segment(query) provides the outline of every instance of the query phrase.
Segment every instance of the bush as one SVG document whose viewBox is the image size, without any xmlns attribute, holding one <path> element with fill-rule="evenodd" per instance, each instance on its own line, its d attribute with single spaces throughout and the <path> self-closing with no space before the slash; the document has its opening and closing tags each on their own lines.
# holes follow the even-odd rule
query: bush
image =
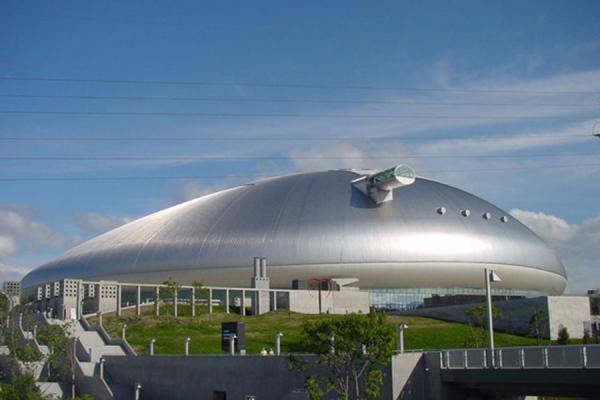
<svg viewBox="0 0 600 400">
<path fill-rule="evenodd" d="M 558 338 L 557 343 L 560 345 L 567 345 L 569 342 L 570 336 L 566 327 L 562 326 L 559 329 L 558 334 Z"/>
</svg>

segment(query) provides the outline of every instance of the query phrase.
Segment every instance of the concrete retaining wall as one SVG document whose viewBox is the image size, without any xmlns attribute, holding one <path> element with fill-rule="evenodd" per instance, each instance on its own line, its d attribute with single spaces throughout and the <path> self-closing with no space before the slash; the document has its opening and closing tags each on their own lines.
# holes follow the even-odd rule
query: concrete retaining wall
<svg viewBox="0 0 600 400">
<path fill-rule="evenodd" d="M 501 312 L 501 316 L 494 319 L 494 329 L 501 331 L 523 335 L 530 335 L 532 327 L 530 323 L 532 315 L 538 311 L 542 312 L 543 316 L 541 325 L 543 337 L 553 339 L 557 339 L 559 327 L 565 326 L 572 338 L 582 338 L 584 331 L 584 323 L 591 320 L 588 297 L 562 296 L 549 296 L 505 301 L 497 301 L 492 304 Z M 472 322 L 467 314 L 469 310 L 485 303 L 429 308 L 422 308 L 400 313 L 406 315 L 415 315 L 436 318 L 449 321 L 465 323 Z"/>
<path fill-rule="evenodd" d="M 146 400 L 163 399 L 212 399 L 216 391 L 226 392 L 227 399 L 244 399 L 251 394 L 261 400 L 306 400 L 307 396 L 304 387 L 304 377 L 301 372 L 287 370 L 288 355 L 275 356 L 170 356 L 106 357 L 105 369 L 112 382 L 131 387 L 137 383 L 142 384 L 142 398 Z M 385 377 L 380 399 L 412 398 L 410 397 L 398 397 L 405 387 L 414 383 L 415 371 L 421 367 L 422 354 L 404 354 L 395 356 L 394 362 L 383 369 Z M 321 367 L 315 365 L 316 356 L 298 356 L 310 363 L 313 371 L 318 371 Z M 333 395 L 323 399 L 334 399 Z"/>
</svg>

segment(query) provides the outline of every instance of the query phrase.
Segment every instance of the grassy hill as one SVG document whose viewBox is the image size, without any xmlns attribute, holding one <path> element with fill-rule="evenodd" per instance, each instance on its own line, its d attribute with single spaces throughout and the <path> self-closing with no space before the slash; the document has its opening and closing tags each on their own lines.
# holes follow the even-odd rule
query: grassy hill
<svg viewBox="0 0 600 400">
<path fill-rule="evenodd" d="M 220 344 L 221 321 L 244 321 L 246 325 L 246 345 L 248 353 L 258 353 L 264 348 L 268 350 L 274 346 L 274 334 L 278 331 L 283 332 L 282 345 L 282 352 L 309 352 L 302 340 L 302 326 L 305 321 L 326 318 L 343 318 L 343 316 L 323 315 L 310 315 L 291 313 L 285 310 L 280 310 L 259 316 L 243 317 L 235 313 L 227 314 L 218 311 L 212 314 L 207 314 L 205 309 L 198 307 L 198 316 L 191 318 L 189 306 L 180 305 L 178 318 L 166 315 L 170 307 L 162 306 L 160 318 L 154 316 L 150 307 L 143 308 L 142 316 L 137 317 L 132 310 L 125 310 L 122 317 L 108 315 L 103 317 L 103 325 L 112 337 L 119 337 L 122 323 L 127 324 L 127 339 L 139 354 L 144 354 L 148 343 L 152 338 L 156 339 L 155 354 L 182 354 L 185 336 L 191 337 L 190 352 L 194 354 L 221 353 Z M 405 333 L 405 348 L 410 349 L 432 349 L 469 347 L 472 342 L 470 325 L 447 322 L 423 317 L 388 316 L 389 322 L 393 324 L 404 322 L 409 326 Z M 495 336 L 497 346 L 536 345 L 536 339 L 497 332 Z M 90 323 L 97 324 L 97 318 L 89 318 Z"/>
</svg>

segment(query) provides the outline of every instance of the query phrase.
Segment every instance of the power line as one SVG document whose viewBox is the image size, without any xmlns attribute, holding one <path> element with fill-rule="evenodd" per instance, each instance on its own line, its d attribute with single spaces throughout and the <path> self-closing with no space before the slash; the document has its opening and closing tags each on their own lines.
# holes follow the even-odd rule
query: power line
<svg viewBox="0 0 600 400">
<path fill-rule="evenodd" d="M 289 88 L 310 89 L 336 89 L 369 90 L 409 91 L 426 92 L 454 92 L 477 93 L 509 93 L 532 94 L 560 94 L 564 95 L 571 94 L 600 94 L 600 91 L 574 91 L 532 90 L 473 88 L 443 88 L 421 87 L 382 86 L 366 85 L 347 85 L 323 84 L 279 83 L 253 82 L 186 81 L 168 80 L 143 80 L 121 79 L 62 78 L 42 77 L 0 76 L 0 80 L 9 81 L 33 81 L 67 83 L 123 84 L 146 85 L 174 85 L 197 86 L 230 87 L 241 87 Z"/>
<path fill-rule="evenodd" d="M 378 141 L 420 141 L 443 140 L 445 138 L 417 136 L 398 136 L 394 137 L 390 136 L 368 137 L 327 137 L 323 136 L 317 137 L 276 137 L 278 136 L 262 137 L 258 136 L 250 137 L 231 136 L 195 137 L 169 137 L 147 136 L 125 137 L 103 136 L 98 137 L 66 136 L 49 136 L 45 137 L 39 136 L 7 136 L 0 137 L 0 141 L 4 141 L 27 142 L 31 141 L 50 142 L 56 141 L 61 142 L 98 142 L 107 141 L 124 142 L 147 141 L 167 142 L 188 141 L 276 141 L 323 141 L 328 142 L 351 141 L 359 142 Z M 531 138 L 557 138 L 561 139 L 584 138 L 590 138 L 591 134 L 551 135 L 538 134 L 524 137 Z M 478 140 L 498 140 L 506 138 L 510 138 L 510 136 L 471 136 L 461 139 Z"/>
<path fill-rule="evenodd" d="M 408 114 L 388 115 L 350 114 L 316 114 L 294 113 L 232 113 L 210 112 L 142 112 L 100 111 L 61 111 L 39 110 L 32 111 L 18 110 L 0 110 L 0 114 L 27 115 L 53 115 L 70 116 L 74 115 L 97 116 L 135 116 L 162 117 L 166 116 L 177 117 L 215 117 L 238 118 L 280 118 L 343 119 L 347 118 L 362 119 L 432 119 L 455 120 L 512 120 L 561 119 L 565 116 L 522 116 L 524 115 L 510 116 L 452 115 L 412 115 Z"/>
<path fill-rule="evenodd" d="M 0 177 L 0 181 L 9 182 L 36 181 L 126 181 L 163 180 L 191 180 L 234 179 L 256 179 L 276 177 L 272 175 L 189 175 L 185 176 L 133 176 L 111 177 Z M 576 164 L 560 164 L 529 166 L 507 167 L 466 169 L 435 169 L 418 171 L 421 173 L 429 174 L 434 173 L 458 173 L 481 172 L 506 171 L 519 170 L 548 169 L 576 168 L 587 167 L 600 167 L 600 163 L 578 163 Z"/>
<path fill-rule="evenodd" d="M 368 100 L 370 99 L 358 100 L 328 99 L 302 98 L 242 98 L 220 97 L 191 97 L 169 96 L 102 96 L 80 95 L 35 95 L 13 94 L 0 94 L 0 97 L 5 98 L 44 99 L 85 100 L 125 100 L 178 101 L 212 102 L 279 103 L 339 104 L 367 104 L 410 105 L 456 106 L 486 106 L 501 107 L 505 106 L 526 107 L 576 108 L 589 107 L 600 107 L 600 104 L 570 104 L 560 103 L 556 104 L 540 103 L 517 103 L 503 102 L 497 103 L 457 102 L 435 101 Z"/>
<path fill-rule="evenodd" d="M 553 154 L 521 154 L 499 155 L 494 154 L 478 155 L 441 155 L 437 154 L 433 155 L 376 155 L 354 156 L 174 156 L 170 157 L 158 156 L 1 156 L 0 161 L 241 161 L 264 160 L 378 160 L 409 159 L 474 159 L 497 158 L 545 158 L 566 157 L 599 156 L 599 152 L 589 152 L 585 153 Z"/>
</svg>

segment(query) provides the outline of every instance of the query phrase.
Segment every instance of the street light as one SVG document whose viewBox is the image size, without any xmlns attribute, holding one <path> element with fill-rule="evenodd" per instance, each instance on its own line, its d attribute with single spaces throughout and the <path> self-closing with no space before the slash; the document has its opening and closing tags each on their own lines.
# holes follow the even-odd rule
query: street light
<svg viewBox="0 0 600 400">
<path fill-rule="evenodd" d="M 492 299 L 491 290 L 491 283 L 497 282 L 501 282 L 501 278 L 498 276 L 494 270 L 485 267 L 485 283 L 487 303 L 487 315 L 489 336 L 490 348 L 490 354 L 491 366 L 494 367 L 495 365 L 494 344 L 493 327 Z"/>
</svg>

